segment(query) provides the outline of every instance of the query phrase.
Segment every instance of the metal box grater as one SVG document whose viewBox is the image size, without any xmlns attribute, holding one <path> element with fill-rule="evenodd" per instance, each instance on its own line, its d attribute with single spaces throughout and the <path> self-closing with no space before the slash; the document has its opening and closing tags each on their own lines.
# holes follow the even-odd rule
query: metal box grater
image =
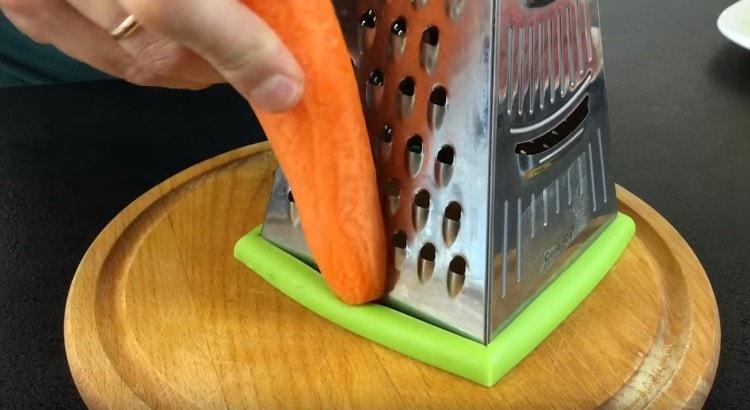
<svg viewBox="0 0 750 410">
<path fill-rule="evenodd" d="M 609 137 L 597 1 L 593 0 L 441 0 L 337 1 L 336 5 L 356 73 L 377 169 L 388 233 L 392 241 L 389 259 L 389 292 L 383 303 L 482 343 L 489 343 L 587 244 L 616 214 L 614 185 L 609 168 Z M 278 171 L 263 230 L 264 237 L 301 258 L 310 260 L 291 194 L 282 174 Z"/>
</svg>

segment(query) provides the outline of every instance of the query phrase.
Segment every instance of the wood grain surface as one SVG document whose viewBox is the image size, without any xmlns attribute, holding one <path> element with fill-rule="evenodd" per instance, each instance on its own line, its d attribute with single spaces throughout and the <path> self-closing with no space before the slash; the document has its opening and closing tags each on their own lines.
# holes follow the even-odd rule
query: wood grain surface
<svg viewBox="0 0 750 410">
<path fill-rule="evenodd" d="M 65 343 L 70 369 L 85 403 L 92 408 L 292 408 L 450 408 L 529 407 L 586 408 L 594 407 L 637 408 L 700 407 L 712 384 L 719 353 L 720 328 L 716 302 L 704 270 L 684 240 L 658 213 L 628 191 L 618 187 L 617 194 L 621 211 L 631 216 L 637 224 L 637 234 L 618 263 L 587 300 L 554 333 L 493 388 L 482 387 L 403 356 L 338 328 L 288 299 L 232 258 L 234 242 L 262 221 L 276 163 L 267 144 L 256 144 L 217 157 L 184 171 L 147 192 L 118 215 L 95 240 L 81 262 L 70 288 L 65 317 Z"/>
</svg>

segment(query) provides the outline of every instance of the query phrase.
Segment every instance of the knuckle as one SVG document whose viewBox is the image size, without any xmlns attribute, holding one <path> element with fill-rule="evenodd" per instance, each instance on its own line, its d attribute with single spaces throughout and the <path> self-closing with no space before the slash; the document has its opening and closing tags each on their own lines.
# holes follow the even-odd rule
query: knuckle
<svg viewBox="0 0 750 410">
<path fill-rule="evenodd" d="M 169 75 L 175 72 L 183 60 L 184 52 L 178 45 L 171 41 L 163 39 L 159 39 L 149 43 L 135 54 L 135 58 L 145 69 L 159 75 Z"/>
<path fill-rule="evenodd" d="M 284 52 L 283 48 L 280 44 L 276 44 L 269 42 L 259 42 L 249 49 L 241 52 L 225 55 L 217 63 L 223 70 L 231 72 L 245 71 L 257 65 L 266 65 L 270 62 L 277 56 Z"/>
<path fill-rule="evenodd" d="M 141 86 L 156 86 L 160 85 L 159 80 L 160 76 L 141 64 L 135 63 L 126 68 L 123 74 L 123 79 L 133 84 Z"/>
</svg>

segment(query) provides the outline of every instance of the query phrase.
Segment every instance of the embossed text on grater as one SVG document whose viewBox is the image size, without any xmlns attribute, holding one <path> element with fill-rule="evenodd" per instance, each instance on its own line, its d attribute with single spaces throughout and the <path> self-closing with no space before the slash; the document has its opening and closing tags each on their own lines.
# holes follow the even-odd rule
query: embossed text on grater
<svg viewBox="0 0 750 410">
<path fill-rule="evenodd" d="M 485 344 L 489 341 L 560 272 L 615 214 L 614 185 L 609 168 L 609 139 L 597 3 L 590 0 L 429 0 L 395 1 L 335 0 L 336 7 L 351 54 L 377 168 L 389 243 L 389 292 L 383 303 Z M 282 174 L 278 172 L 262 235 L 300 258 L 312 261 L 301 232 L 293 200 Z"/>
</svg>

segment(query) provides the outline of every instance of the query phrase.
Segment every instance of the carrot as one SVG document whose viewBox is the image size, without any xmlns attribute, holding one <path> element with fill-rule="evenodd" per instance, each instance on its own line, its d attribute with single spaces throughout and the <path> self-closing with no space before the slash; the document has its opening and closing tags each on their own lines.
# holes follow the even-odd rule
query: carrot
<svg viewBox="0 0 750 410">
<path fill-rule="evenodd" d="M 375 170 L 356 82 L 343 36 L 331 0 L 278 1 L 274 0 L 242 0 L 274 29 L 299 62 L 307 78 L 303 99 L 292 111 L 285 113 L 256 113 L 292 189 L 307 243 L 325 280 L 339 298 L 347 303 L 358 304 L 375 300 L 384 294 L 386 257 L 384 224 L 379 203 Z"/>
</svg>

